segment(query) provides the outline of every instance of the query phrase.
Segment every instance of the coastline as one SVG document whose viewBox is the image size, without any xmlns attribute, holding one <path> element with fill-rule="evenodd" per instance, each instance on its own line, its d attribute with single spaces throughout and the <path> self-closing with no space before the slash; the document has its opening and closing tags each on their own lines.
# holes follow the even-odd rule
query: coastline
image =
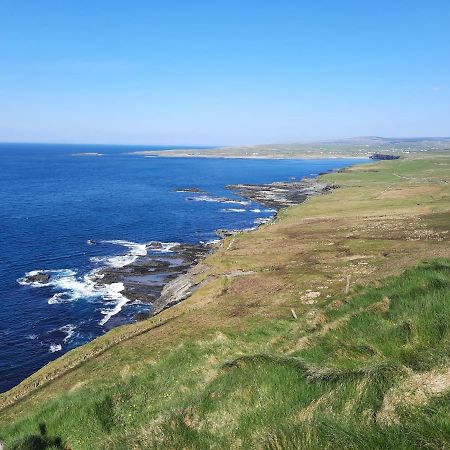
<svg viewBox="0 0 450 450">
<path fill-rule="evenodd" d="M 197 281 L 199 275 L 206 272 L 208 268 L 203 262 L 205 258 L 213 253 L 223 246 L 225 239 L 230 236 L 234 238 L 240 234 L 252 232 L 265 225 L 269 225 L 275 221 L 280 210 L 287 207 L 299 205 L 314 196 L 323 195 L 339 187 L 334 184 L 321 182 L 319 178 L 326 173 L 323 173 L 313 177 L 305 177 L 299 181 L 277 182 L 262 184 L 248 184 L 228 185 L 227 188 L 243 198 L 274 209 L 274 215 L 270 218 L 261 222 L 252 228 L 239 230 L 232 230 L 220 229 L 215 231 L 220 240 L 211 247 L 210 251 L 204 253 L 200 259 L 192 263 L 187 271 L 165 284 L 160 296 L 153 305 L 154 309 L 151 315 L 154 316 L 186 299 L 198 288 L 205 284 L 205 280 Z M 348 167 L 338 169 L 343 170 Z"/>
<path fill-rule="evenodd" d="M 423 260 L 448 256 L 448 234 L 448 186 L 447 159 L 405 162 L 401 161 L 354 165 L 351 169 L 325 175 L 322 180 L 341 186 L 328 195 L 318 196 L 300 205 L 283 209 L 271 224 L 226 240 L 206 261 L 209 269 L 195 280 L 210 279 L 186 300 L 145 321 L 118 327 L 90 342 L 69 352 L 36 372 L 13 389 L 0 395 L 3 437 L 13 424 L 26 417 L 33 421 L 39 420 L 48 408 L 61 407 L 69 400 L 74 408 L 83 408 L 83 403 L 100 390 L 112 396 L 121 385 L 125 393 L 134 386 L 142 386 L 146 393 L 144 408 L 150 401 L 159 407 L 146 420 L 147 426 L 158 425 L 160 414 L 188 406 L 191 393 L 210 395 L 209 380 L 226 377 L 225 363 L 246 354 L 251 355 L 266 352 L 288 356 L 308 349 L 328 330 L 332 332 L 336 317 L 352 312 L 353 287 L 366 285 L 400 273 Z M 282 389 L 290 399 L 291 391 L 277 384 L 277 392 Z M 350 275 L 350 294 L 343 293 Z M 93 443 L 83 434 L 81 442 Z M 299 317 L 293 318 L 292 308 Z M 165 380 L 170 380 L 169 391 Z"/>
<path fill-rule="evenodd" d="M 24 342 L 14 354 L 5 345 L 2 372 L 6 375 L 1 383 L 1 392 L 5 392 L 49 362 L 105 333 L 112 328 L 147 318 L 162 286 L 180 273 L 169 260 L 176 259 L 177 248 L 173 248 L 174 252 L 152 255 L 157 243 L 165 244 L 210 242 L 218 239 L 213 233 L 222 227 L 231 230 L 251 229 L 273 214 L 271 210 L 237 197 L 225 188 L 228 183 L 250 182 L 257 183 L 311 176 L 327 170 L 348 165 L 348 161 L 287 161 L 280 163 L 267 161 L 260 163 L 230 161 L 222 163 L 212 160 L 147 160 L 120 157 L 79 162 L 67 158 L 68 164 L 81 169 L 85 166 L 112 167 L 123 162 L 130 177 L 128 189 L 117 186 L 117 198 L 105 199 L 105 213 L 92 215 L 92 224 L 86 220 L 79 237 L 67 240 L 67 247 L 78 256 L 48 262 L 40 259 L 41 247 L 46 247 L 52 258 L 58 258 L 59 251 L 51 252 L 54 235 L 47 233 L 32 249 L 34 258 L 22 259 L 24 268 L 6 273 L 11 282 L 12 289 L 7 289 L 8 308 L 2 314 L 20 324 L 19 300 L 28 311 L 22 322 L 33 324 L 26 333 L 19 330 L 9 338 L 9 342 Z M 148 190 L 138 188 L 131 169 L 143 166 L 142 172 L 153 177 Z M 155 284 L 153 298 L 142 298 L 140 286 Z M 205 175 L 199 180 L 194 169 L 188 177 L 183 175 L 186 168 L 199 168 Z M 174 176 L 164 176 L 164 169 L 174 167 Z M 85 195 L 82 189 L 73 194 L 81 201 Z M 174 205 L 159 214 L 161 204 Z M 153 260 L 162 256 L 166 262 L 153 264 Z M 67 231 L 77 227 L 67 220 Z M 193 261 L 184 262 L 182 270 L 192 265 Z M 155 200 L 147 192 L 159 192 Z M 127 268 L 123 266 L 134 260 L 136 264 Z M 122 286 L 122 277 L 127 278 L 126 287 Z M 59 213 L 60 220 L 64 223 L 64 213 Z M 140 204 L 148 205 L 147 209 L 139 209 Z M 119 211 L 114 207 L 119 199 Z M 132 280 L 135 276 L 146 280 Z"/>
<path fill-rule="evenodd" d="M 173 242 L 163 242 L 133 243 L 126 241 L 88 241 L 89 245 L 109 243 L 122 245 L 130 249 L 131 261 L 127 261 L 128 255 L 98 258 L 107 264 L 93 270 L 86 275 L 90 282 L 92 290 L 105 293 L 109 296 L 114 295 L 118 300 L 114 309 L 102 309 L 104 316 L 99 325 L 104 325 L 114 316 L 120 313 L 125 305 L 143 305 L 142 310 L 134 315 L 134 321 L 145 320 L 182 301 L 194 292 L 201 285 L 194 280 L 208 268 L 203 265 L 203 260 L 223 245 L 223 240 L 227 237 L 254 230 L 263 225 L 274 221 L 280 209 L 300 204 L 310 197 L 324 194 L 337 187 L 320 181 L 319 176 L 335 170 L 331 170 L 312 177 L 305 177 L 299 181 L 295 180 L 260 184 L 248 184 L 226 185 L 227 189 L 237 195 L 240 199 L 224 197 L 209 197 L 208 193 L 196 188 L 180 188 L 176 191 L 195 195 L 191 200 L 207 197 L 219 203 L 254 203 L 274 213 L 271 217 L 260 217 L 255 220 L 256 225 L 249 228 L 235 229 L 215 229 L 217 240 L 195 243 Z M 47 270 L 29 272 L 18 280 L 19 284 L 28 285 L 35 287 L 49 286 L 57 282 L 54 278 L 57 274 Z M 56 293 L 54 297 L 56 302 L 61 294 Z M 60 351 L 62 346 L 58 346 L 56 351 Z M 144 312 L 147 304 L 148 312 Z"/>
<path fill-rule="evenodd" d="M 118 339 L 113 339 L 99 351 L 95 351 L 89 355 L 88 359 L 96 357 L 119 343 L 132 338 L 160 325 L 160 314 L 189 298 L 194 292 L 216 278 L 207 276 L 202 280 L 209 268 L 204 262 L 208 256 L 214 256 L 223 246 L 226 239 L 231 236 L 233 241 L 240 235 L 256 231 L 264 226 L 275 223 L 281 209 L 303 203 L 310 197 L 321 195 L 329 191 L 329 185 L 319 181 L 320 177 L 327 174 L 344 170 L 349 166 L 329 171 L 310 178 L 305 178 L 299 181 L 281 182 L 284 186 L 291 186 L 296 191 L 304 189 L 308 193 L 299 197 L 295 203 L 282 197 L 278 200 L 278 206 L 270 219 L 260 223 L 253 227 L 239 230 L 228 230 L 220 229 L 215 231 L 218 237 L 217 241 L 211 244 L 184 244 L 176 243 L 183 249 L 188 249 L 188 254 L 195 255 L 190 261 L 182 265 L 182 271 L 164 285 L 159 296 L 154 298 L 153 311 L 147 316 L 139 318 L 134 322 L 128 323 L 115 327 L 91 341 L 69 351 L 32 374 L 17 385 L 0 394 L 0 410 L 21 399 L 27 397 L 32 390 L 42 386 L 41 382 L 37 383 L 31 382 L 30 387 L 24 389 L 23 393 L 17 396 L 13 396 L 13 401 L 4 402 L 2 397 L 13 391 L 19 390 L 37 375 L 58 360 L 64 359 L 101 339 L 105 338 L 120 328 L 144 325 L 143 329 L 129 334 L 124 334 Z M 114 278 L 114 274 L 120 274 L 121 269 L 129 273 L 135 269 L 140 270 L 141 265 L 139 259 L 119 268 L 119 272 L 111 268 L 104 267 L 100 275 L 110 279 L 114 285 L 119 280 Z M 231 185 L 226 187 L 233 191 L 237 191 L 240 186 L 251 186 L 255 188 L 252 195 L 244 197 L 257 202 L 253 194 L 257 191 L 266 192 L 272 188 L 277 190 L 279 182 L 257 185 Z M 45 378 L 45 385 L 62 375 L 61 370 Z M 62 373 L 66 373 L 72 370 L 85 361 L 87 357 L 83 357 L 81 361 L 71 364 Z M 237 271 L 228 276 L 231 278 L 248 273 Z M 157 323 L 146 326 L 148 321 L 157 320 Z M 292 192 L 288 189 L 284 194 L 288 195 Z M 154 259 L 149 258 L 152 265 Z M 318 190 L 311 188 L 316 185 Z M 271 207 L 275 206 L 271 201 Z M 132 300 L 133 296 L 127 299 Z"/>
<path fill-rule="evenodd" d="M 360 159 L 370 159 L 370 155 L 374 152 L 357 153 L 357 152 L 347 155 L 343 155 L 338 153 L 334 154 L 300 153 L 294 155 L 290 154 L 279 154 L 247 155 L 218 154 L 186 153 L 176 150 L 166 150 L 164 151 L 141 151 L 125 153 L 126 155 L 148 157 L 152 158 L 156 157 L 171 158 L 191 158 L 214 159 L 238 159 L 261 160 L 282 160 L 287 159 L 298 160 L 333 159 L 343 160 Z"/>
<path fill-rule="evenodd" d="M 418 157 L 435 155 L 441 153 L 442 157 L 449 147 L 450 138 L 385 138 L 374 136 L 363 136 L 344 139 L 294 142 L 284 143 L 258 144 L 223 146 L 205 149 L 195 148 L 175 148 L 162 151 L 152 149 L 132 151 L 126 154 L 138 156 L 151 157 L 157 156 L 170 158 L 174 157 L 181 158 L 210 158 L 233 159 L 344 159 L 369 158 L 372 154 L 377 153 L 408 157 Z"/>
</svg>

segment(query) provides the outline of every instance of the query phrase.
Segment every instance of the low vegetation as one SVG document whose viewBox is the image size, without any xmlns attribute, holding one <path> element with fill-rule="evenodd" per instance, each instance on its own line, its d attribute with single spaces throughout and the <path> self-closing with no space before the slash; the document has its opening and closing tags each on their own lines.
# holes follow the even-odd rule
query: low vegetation
<svg viewBox="0 0 450 450">
<path fill-rule="evenodd" d="M 340 186 L 330 194 L 309 200 L 306 204 L 283 210 L 274 223 L 227 240 L 217 252 L 206 260 L 208 270 L 198 276 L 202 286 L 187 300 L 151 319 L 117 329 L 55 361 L 0 398 L 0 438 L 6 449 L 261 448 L 396 448 L 448 448 L 450 444 L 450 326 L 449 170 L 450 158 L 436 157 L 423 159 L 387 161 L 357 167 L 324 177 Z"/>
</svg>

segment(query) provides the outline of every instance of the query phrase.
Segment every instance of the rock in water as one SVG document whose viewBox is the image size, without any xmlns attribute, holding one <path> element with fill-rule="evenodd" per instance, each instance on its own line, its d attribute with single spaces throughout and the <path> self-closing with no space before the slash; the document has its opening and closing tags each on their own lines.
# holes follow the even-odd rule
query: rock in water
<svg viewBox="0 0 450 450">
<path fill-rule="evenodd" d="M 25 280 L 28 283 L 47 283 L 50 279 L 50 275 L 49 275 L 46 273 L 42 272 L 38 272 L 38 273 L 33 274 L 26 277 Z"/>
</svg>

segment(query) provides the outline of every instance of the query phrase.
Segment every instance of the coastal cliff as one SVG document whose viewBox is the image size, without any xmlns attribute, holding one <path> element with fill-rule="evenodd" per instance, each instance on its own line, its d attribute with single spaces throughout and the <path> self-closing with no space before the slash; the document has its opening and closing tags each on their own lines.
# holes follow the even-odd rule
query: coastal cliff
<svg viewBox="0 0 450 450">
<path fill-rule="evenodd" d="M 190 274 L 198 287 L 193 292 L 182 279 L 165 292 L 168 298 L 187 298 L 150 319 L 118 328 L 54 361 L 8 392 L 0 396 L 0 440 L 9 449 L 40 433 L 39 424 L 45 424 L 46 436 L 74 449 L 113 448 L 314 448 L 330 446 L 346 448 L 365 443 L 368 448 L 416 448 L 424 444 L 436 448 L 446 448 L 445 421 L 437 420 L 450 414 L 446 396 L 450 390 L 447 355 L 450 273 L 449 218 L 450 200 L 449 157 L 383 161 L 321 176 L 319 182 L 340 188 L 328 190 L 328 195 L 315 195 L 302 204 L 280 209 L 275 221 L 252 232 L 235 234 L 224 239 L 220 247 L 201 261 L 201 270 Z M 240 186 L 236 189 L 254 194 L 252 186 Z"/>
</svg>

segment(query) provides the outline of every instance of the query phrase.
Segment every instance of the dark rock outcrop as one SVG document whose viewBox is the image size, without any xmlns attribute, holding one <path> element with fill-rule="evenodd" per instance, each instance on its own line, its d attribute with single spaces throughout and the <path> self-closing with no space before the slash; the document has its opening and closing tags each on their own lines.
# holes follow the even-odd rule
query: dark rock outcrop
<svg viewBox="0 0 450 450">
<path fill-rule="evenodd" d="M 301 203 L 311 196 L 319 195 L 336 188 L 337 186 L 318 181 L 315 179 L 305 178 L 300 181 L 282 182 L 277 182 L 259 185 L 247 184 L 229 185 L 228 188 L 234 191 L 239 195 L 268 207 L 276 208 L 277 209 Z"/>
<path fill-rule="evenodd" d="M 395 160 L 400 158 L 400 156 L 396 155 L 388 154 L 384 154 L 376 153 L 372 155 L 371 154 L 370 159 L 375 160 Z"/>
<path fill-rule="evenodd" d="M 122 267 L 104 267 L 97 272 L 96 283 L 100 285 L 104 284 L 123 283 L 124 288 L 120 293 L 133 302 L 153 305 L 157 299 L 159 299 L 165 286 L 172 281 L 189 271 L 190 267 L 198 262 L 211 250 L 211 246 L 200 244 L 178 244 L 169 252 L 159 253 L 150 251 L 161 250 L 162 245 L 155 243 L 149 246 L 150 254 L 146 256 L 142 256 L 132 263 Z"/>
<path fill-rule="evenodd" d="M 49 282 L 50 278 L 50 275 L 44 272 L 39 272 L 34 274 L 26 276 L 25 281 L 27 283 L 40 283 L 44 284 Z"/>
<path fill-rule="evenodd" d="M 231 236 L 243 230 L 237 230 L 221 229 L 217 229 L 216 231 L 215 229 L 215 233 L 219 238 L 223 239 L 227 237 Z"/>
</svg>

